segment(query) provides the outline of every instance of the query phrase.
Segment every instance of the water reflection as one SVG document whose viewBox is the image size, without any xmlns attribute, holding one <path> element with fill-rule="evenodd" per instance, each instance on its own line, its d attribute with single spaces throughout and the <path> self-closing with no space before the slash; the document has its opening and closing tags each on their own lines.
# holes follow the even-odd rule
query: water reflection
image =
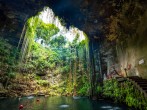
<svg viewBox="0 0 147 110">
<path fill-rule="evenodd" d="M 124 106 L 121 106 L 110 103 L 107 102 L 103 100 L 99 101 L 94 101 L 90 100 L 87 98 L 80 98 L 77 100 L 76 100 L 72 97 L 40 97 L 32 97 L 28 99 L 28 97 L 24 97 L 23 99 L 22 97 L 20 101 L 19 98 L 7 99 L 0 100 L 0 110 L 18 110 L 19 106 L 22 105 L 24 106 L 23 110 L 131 110 Z"/>
<path fill-rule="evenodd" d="M 63 108 L 68 108 L 70 106 L 68 105 L 61 105 L 58 107 Z"/>
<path fill-rule="evenodd" d="M 105 109 L 111 109 L 113 107 L 111 106 L 103 106 L 100 108 Z"/>
</svg>

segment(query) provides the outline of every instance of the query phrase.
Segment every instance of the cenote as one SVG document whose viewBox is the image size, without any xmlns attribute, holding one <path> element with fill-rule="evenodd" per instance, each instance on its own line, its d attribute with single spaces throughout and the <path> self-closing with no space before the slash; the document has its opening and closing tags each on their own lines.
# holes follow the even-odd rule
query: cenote
<svg viewBox="0 0 147 110">
<path fill-rule="evenodd" d="M 1 110 L 16 110 L 20 108 L 18 107 L 22 104 L 24 108 L 22 109 L 25 110 L 131 110 L 124 106 L 103 100 L 98 101 L 90 100 L 86 97 L 81 97 L 77 99 L 75 99 L 72 97 L 56 96 L 52 96 L 54 97 L 25 97 L 20 99 L 16 98 L 13 98 L 0 100 L 0 106 Z"/>
<path fill-rule="evenodd" d="M 147 110 L 147 30 L 147 0 L 0 0 L 0 110 L 131 110 Z"/>
</svg>

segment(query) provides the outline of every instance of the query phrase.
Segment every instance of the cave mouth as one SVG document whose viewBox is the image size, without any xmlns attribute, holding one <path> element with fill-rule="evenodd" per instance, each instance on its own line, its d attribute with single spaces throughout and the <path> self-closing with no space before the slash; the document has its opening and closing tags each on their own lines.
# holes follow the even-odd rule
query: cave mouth
<svg viewBox="0 0 147 110">
<path fill-rule="evenodd" d="M 127 104 L 129 107 L 123 109 L 131 109 L 131 107 L 138 109 L 147 109 L 147 73 L 146 75 L 147 67 L 146 63 L 147 57 L 147 45 L 146 41 L 147 29 L 147 3 L 143 0 L 115 0 L 111 1 L 107 0 L 102 1 L 92 0 L 81 0 L 77 1 L 71 0 L 56 0 L 52 1 L 48 0 L 24 0 L 23 2 L 19 0 L 0 0 L 0 21 L 4 21 L 0 24 L 0 109 L 5 110 L 11 108 L 17 110 L 19 104 L 29 105 L 29 108 L 24 107 L 24 109 L 34 109 L 33 107 L 40 109 L 40 104 L 43 109 L 48 107 L 55 104 L 49 102 L 58 102 L 62 103 L 61 108 L 69 107 L 70 102 L 75 102 L 70 105 L 76 109 L 84 110 L 89 108 L 87 102 L 82 99 L 81 101 L 76 101 L 77 103 L 86 102 L 78 106 L 73 99 L 81 99 L 77 96 L 90 96 L 92 100 L 103 99 L 104 103 L 108 99 L 112 99 L 113 101 Z M 38 97 L 33 96 L 45 96 L 73 96 L 72 101 L 66 97 L 67 102 L 59 102 L 64 99 L 62 98 L 58 100 L 54 99 L 47 102 L 48 98 L 38 100 Z M 108 104 L 97 103 L 102 106 L 99 108 L 93 100 L 90 104 L 90 109 L 120 109 L 113 106 L 108 106 Z M 45 6 L 50 6 L 58 16 L 62 16 L 64 20 L 54 16 L 54 14 L 49 8 L 45 8 L 42 12 L 38 13 Z M 22 97 L 17 99 L 11 103 L 11 99 L 5 100 L 7 101 L 1 100 L 1 97 L 15 97 L 19 96 Z M 75 26 L 83 30 L 84 32 L 79 31 Z M 85 31 L 88 34 L 89 40 L 86 36 Z M 67 29 L 70 24 L 75 24 Z M 22 101 L 26 95 L 26 100 Z M 24 105 L 20 105 L 20 110 Z M 34 104 L 39 105 L 37 108 Z M 43 101 L 46 103 L 39 103 Z M 29 19 L 29 17 L 35 15 Z M 29 100 L 33 98 L 35 100 Z M 53 109 L 57 107 L 54 106 Z"/>
<path fill-rule="evenodd" d="M 89 43 L 87 35 L 84 32 L 73 26 L 72 27 L 71 25 L 69 29 L 66 28 L 64 20 L 57 17 L 51 9 L 45 6 L 44 10 L 37 15 L 30 18 L 29 18 L 25 24 L 24 28 L 21 35 L 18 47 L 20 50 L 19 72 L 21 72 L 27 76 L 30 75 L 36 83 L 39 88 L 35 90 L 35 93 L 41 93 L 45 94 L 46 93 L 52 95 L 87 95 L 89 94 L 90 84 L 89 70 L 88 64 L 89 56 L 88 52 L 89 48 Z"/>
</svg>

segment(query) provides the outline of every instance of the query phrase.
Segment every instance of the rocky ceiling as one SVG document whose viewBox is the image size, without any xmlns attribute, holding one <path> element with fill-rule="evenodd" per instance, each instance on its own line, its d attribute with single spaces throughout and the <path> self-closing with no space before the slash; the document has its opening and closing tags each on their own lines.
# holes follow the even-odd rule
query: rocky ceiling
<svg viewBox="0 0 147 110">
<path fill-rule="evenodd" d="M 105 37 L 109 30 L 110 17 L 120 11 L 122 3 L 126 1 L 124 0 L 0 0 L 0 36 L 3 37 L 7 37 L 16 45 L 18 41 L 24 25 L 27 19 L 41 11 L 46 6 L 52 8 L 56 15 L 64 19 L 68 28 L 70 25 L 74 25 L 88 34 L 89 38 L 93 39 L 93 38 L 97 39 Z"/>
</svg>

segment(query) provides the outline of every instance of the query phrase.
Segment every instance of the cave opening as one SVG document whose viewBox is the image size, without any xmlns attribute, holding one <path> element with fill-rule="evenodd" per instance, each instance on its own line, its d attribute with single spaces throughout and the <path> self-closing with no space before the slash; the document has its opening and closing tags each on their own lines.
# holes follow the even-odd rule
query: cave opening
<svg viewBox="0 0 147 110">
<path fill-rule="evenodd" d="M 39 12 L 39 14 L 28 19 L 25 25 L 21 35 L 19 43 L 17 47 L 20 51 L 19 71 L 28 76 L 29 74 L 34 77 L 38 77 L 32 81 L 34 81 L 41 87 L 37 90 L 31 92 L 34 92 L 39 93 L 39 92 L 43 94 L 47 93 L 50 95 L 75 95 L 73 96 L 82 95 L 86 95 L 90 94 L 89 92 L 90 88 L 89 67 L 88 68 L 89 62 L 89 52 L 88 54 L 89 46 L 89 41 L 87 36 L 84 32 L 73 26 L 70 26 L 67 30 L 64 20 L 59 18 L 60 17 L 55 16 L 54 12 L 49 7 L 45 7 L 42 12 Z"/>
<path fill-rule="evenodd" d="M 11 109 L 7 107 L 7 104 L 15 110 L 19 107 L 19 110 L 28 109 L 26 110 L 39 109 L 50 109 L 54 110 L 55 108 L 64 109 L 83 110 L 104 109 L 124 109 L 124 110 L 133 108 L 146 110 L 147 98 L 147 66 L 146 62 L 147 58 L 147 45 L 146 41 L 147 29 L 147 5 L 146 1 L 140 0 L 129 1 L 123 0 L 105 0 L 101 1 L 89 0 L 81 0 L 77 1 L 73 0 L 26 0 L 22 1 L 18 0 L 0 0 L 0 62 L 0 109 L 4 110 Z M 119 103 L 114 105 L 111 103 L 105 103 L 109 100 L 114 102 L 126 103 L 121 106 Z M 18 97 L 16 98 L 8 98 L 6 97 Z"/>
</svg>

